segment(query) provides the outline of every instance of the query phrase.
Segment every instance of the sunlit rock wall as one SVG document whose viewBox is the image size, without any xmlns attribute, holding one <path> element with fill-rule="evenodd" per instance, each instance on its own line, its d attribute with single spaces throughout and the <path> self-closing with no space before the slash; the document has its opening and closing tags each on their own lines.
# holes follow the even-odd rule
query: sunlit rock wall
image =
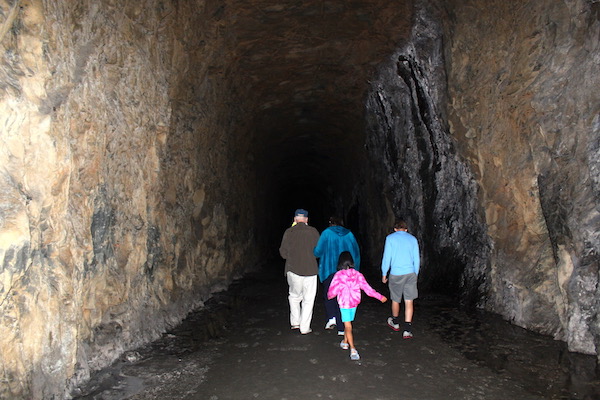
<svg viewBox="0 0 600 400">
<path fill-rule="evenodd" d="M 600 343 L 600 327 L 598 317 L 600 226 L 600 68 L 600 4 L 596 1 L 488 1 L 454 1 L 448 2 L 446 49 L 450 100 L 449 117 L 452 135 L 460 145 L 461 154 L 469 160 L 481 190 L 481 202 L 494 246 L 491 262 L 491 289 L 485 302 L 487 307 L 517 324 L 567 341 L 570 350 L 593 354 Z"/>
<path fill-rule="evenodd" d="M 221 64 L 228 54 L 220 19 L 224 12 L 216 2 L 116 1 L 0 0 L 0 34 L 2 54 L 0 73 L 0 398 L 63 398 L 69 387 L 87 378 L 91 370 L 105 366 L 125 351 L 157 337 L 248 265 L 256 262 L 251 226 L 242 216 L 252 212 L 253 204 L 246 196 L 255 178 L 248 176 L 247 159 L 229 157 L 247 142 L 237 139 L 237 121 L 242 115 L 224 82 L 227 78 Z"/>
<path fill-rule="evenodd" d="M 444 287 L 439 280 L 461 271 L 459 282 L 449 282 L 445 288 L 460 287 L 461 300 L 471 300 L 523 327 L 565 340 L 572 351 L 595 354 L 600 338 L 598 273 L 600 237 L 600 92 L 599 3 L 594 1 L 454 1 L 421 6 L 412 38 L 382 71 L 373 84 L 367 105 L 369 135 L 366 144 L 371 156 L 371 175 L 366 183 L 385 195 L 369 197 L 369 208 L 388 209 L 380 221 L 373 217 L 373 246 L 381 246 L 395 215 L 405 215 L 423 245 L 424 261 L 421 286 L 443 291 Z"/>
</svg>

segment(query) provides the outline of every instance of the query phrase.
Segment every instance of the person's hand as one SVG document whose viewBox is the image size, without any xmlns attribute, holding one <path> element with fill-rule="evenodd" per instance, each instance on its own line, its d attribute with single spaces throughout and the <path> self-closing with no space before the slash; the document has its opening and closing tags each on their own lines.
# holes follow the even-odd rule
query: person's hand
<svg viewBox="0 0 600 400">
<path fill-rule="evenodd" d="M 388 279 L 387 280 L 387 276 L 382 276 L 382 283 L 385 283 L 383 284 L 387 283 Z"/>
<path fill-rule="evenodd" d="M 387 297 L 383 296 L 381 300 L 382 303 L 384 303 L 388 300 Z"/>
</svg>

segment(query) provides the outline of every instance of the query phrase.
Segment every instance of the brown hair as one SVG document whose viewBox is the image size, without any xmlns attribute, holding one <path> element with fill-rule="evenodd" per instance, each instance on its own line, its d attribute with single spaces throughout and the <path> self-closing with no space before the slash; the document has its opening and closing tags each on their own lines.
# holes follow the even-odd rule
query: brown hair
<svg viewBox="0 0 600 400">
<path fill-rule="evenodd" d="M 397 229 L 408 229 L 408 226 L 405 220 L 401 219 L 397 219 L 395 222 L 394 228 Z"/>
</svg>

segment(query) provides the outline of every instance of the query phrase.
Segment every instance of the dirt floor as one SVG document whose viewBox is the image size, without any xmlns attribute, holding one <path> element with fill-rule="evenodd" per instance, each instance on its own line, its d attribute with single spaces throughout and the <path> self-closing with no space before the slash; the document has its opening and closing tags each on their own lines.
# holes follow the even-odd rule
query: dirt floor
<svg viewBox="0 0 600 400">
<path fill-rule="evenodd" d="M 325 316 L 320 291 L 315 309 L 311 334 L 303 336 L 289 327 L 287 285 L 277 265 L 269 271 L 262 271 L 235 282 L 227 292 L 216 294 L 203 309 L 193 313 L 179 326 L 155 342 L 138 350 L 128 352 L 114 365 L 95 374 L 89 384 L 74 391 L 75 398 L 112 400 L 123 399 L 204 399 L 212 400 L 235 399 L 407 399 L 512 399 L 600 399 L 600 381 L 595 357 L 569 353 L 563 343 L 517 328 L 488 313 L 462 312 L 442 297 L 427 296 L 415 302 L 414 339 L 407 340 L 386 325 L 390 305 L 364 296 L 354 323 L 355 343 L 361 357 L 360 361 L 350 361 L 349 351 L 340 349 L 337 331 L 324 330 Z M 369 282 L 386 296 L 387 288 L 367 273 Z"/>
</svg>

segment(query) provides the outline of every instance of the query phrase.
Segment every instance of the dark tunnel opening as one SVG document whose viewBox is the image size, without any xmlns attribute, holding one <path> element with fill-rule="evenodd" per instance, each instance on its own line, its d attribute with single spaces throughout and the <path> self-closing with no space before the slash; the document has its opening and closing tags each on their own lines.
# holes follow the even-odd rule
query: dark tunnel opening
<svg viewBox="0 0 600 400">
<path fill-rule="evenodd" d="M 482 278 L 489 246 L 476 200 L 476 192 L 469 169 L 454 151 L 446 114 L 447 90 L 441 28 L 430 9 L 407 2 L 396 6 L 357 4 L 315 10 L 309 3 L 293 12 L 303 14 L 299 21 L 311 28 L 297 38 L 276 13 L 263 15 L 273 24 L 260 31 L 255 30 L 255 21 L 244 18 L 255 15 L 254 10 L 239 15 L 236 26 L 238 35 L 246 40 L 237 45 L 239 53 L 253 57 L 240 57 L 234 70 L 242 72 L 229 84 L 234 92 L 252 94 L 246 108 L 254 111 L 247 125 L 252 134 L 258 184 L 264 187 L 262 210 L 256 224 L 266 224 L 263 253 L 278 260 L 278 248 L 283 232 L 291 223 L 293 210 L 306 207 L 310 213 L 310 224 L 322 232 L 330 215 L 339 214 L 358 238 L 366 265 L 375 270 L 379 268 L 386 234 L 391 233 L 395 217 L 404 217 L 421 243 L 423 264 L 422 273 L 423 291 L 437 292 L 458 297 L 467 290 L 466 303 L 477 304 L 485 294 L 486 283 Z M 340 13 L 339 25 L 332 26 L 324 19 L 312 17 Z M 467 264 L 473 272 L 468 277 L 463 274 Z M 464 231 L 473 232 L 466 238 Z"/>
<path fill-rule="evenodd" d="M 374 210 L 364 196 L 369 189 L 365 183 L 370 162 L 365 147 L 366 124 L 365 105 L 372 78 L 381 64 L 386 61 L 397 47 L 408 40 L 413 22 L 413 5 L 411 1 L 392 4 L 382 1 L 353 3 L 329 2 L 321 4 L 308 2 L 282 8 L 266 8 L 260 13 L 248 4 L 237 4 L 235 23 L 229 29 L 235 39 L 235 59 L 231 69 L 230 91 L 242 94 L 241 102 L 251 115 L 245 125 L 252 134 L 258 186 L 263 186 L 261 212 L 254 225 L 269 224 L 261 230 L 268 239 L 263 242 L 263 253 L 280 260 L 277 250 L 284 231 L 291 224 L 294 209 L 302 207 L 310 211 L 310 223 L 320 231 L 327 227 L 327 218 L 335 213 L 346 219 L 346 223 L 361 240 L 361 248 L 375 258 L 380 257 L 381 237 L 371 242 L 372 230 L 386 226 L 385 232 L 389 233 L 390 220 L 380 225 L 378 218 L 389 218 L 388 209 Z M 257 17 L 261 23 L 261 29 L 257 29 Z"/>
<path fill-rule="evenodd" d="M 339 155 L 325 148 L 320 148 L 310 141 L 299 141 L 283 150 L 276 150 L 277 157 L 265 156 L 266 160 L 281 160 L 268 166 L 271 170 L 269 174 L 271 181 L 265 183 L 269 189 L 267 194 L 273 205 L 268 209 L 269 216 L 273 221 L 269 243 L 275 258 L 279 258 L 278 249 L 282 234 L 292 223 L 294 209 L 302 208 L 309 211 L 309 223 L 320 232 L 328 226 L 327 221 L 330 216 L 337 213 L 344 212 L 336 207 L 343 207 L 343 202 L 336 190 L 344 186 L 352 174 L 349 172 L 345 175 L 338 172 L 338 168 L 334 164 L 343 163 L 338 159 Z M 328 132 L 320 132 L 321 137 L 327 137 Z"/>
<path fill-rule="evenodd" d="M 379 269 L 385 236 L 393 231 L 394 218 L 401 217 L 407 220 L 421 244 L 423 264 L 421 279 L 423 292 L 440 293 L 461 299 L 465 304 L 476 305 L 486 284 L 476 272 L 473 277 L 464 276 L 465 267 L 470 264 L 483 268 L 487 246 L 484 226 L 480 219 L 469 171 L 456 155 L 449 134 L 442 103 L 447 97 L 442 55 L 437 47 L 425 46 L 420 49 L 403 48 L 389 62 L 373 72 L 371 86 L 364 85 L 364 95 L 355 97 L 352 107 L 316 94 L 309 100 L 320 106 L 303 104 L 270 109 L 269 113 L 257 118 L 262 135 L 259 176 L 264 177 L 268 200 L 267 217 L 275 221 L 270 228 L 266 253 L 278 260 L 277 248 L 284 230 L 289 227 L 295 208 L 307 208 L 310 213 L 310 223 L 320 231 L 326 228 L 329 215 L 339 215 L 356 235 L 367 266 L 375 272 Z M 347 110 L 360 108 L 350 116 Z"/>
</svg>

